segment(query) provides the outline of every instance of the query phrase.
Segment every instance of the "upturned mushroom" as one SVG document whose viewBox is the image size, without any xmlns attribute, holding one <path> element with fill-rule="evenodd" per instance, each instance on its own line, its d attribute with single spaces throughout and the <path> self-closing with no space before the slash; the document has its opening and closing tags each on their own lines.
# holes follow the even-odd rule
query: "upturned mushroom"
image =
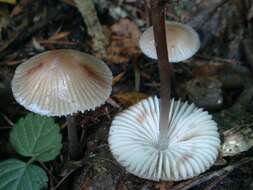
<svg viewBox="0 0 253 190">
<path fill-rule="evenodd" d="M 160 106 L 158 97 L 150 97 L 129 108 L 114 118 L 110 129 L 109 138 L 109 143 L 112 154 L 121 165 L 125 167 L 127 171 L 142 178 L 149 179 L 157 181 L 162 180 L 171 180 L 175 181 L 187 179 L 198 175 L 212 166 L 217 157 L 220 144 L 219 134 L 217 130 L 217 124 L 213 121 L 211 116 L 205 111 L 196 107 L 195 105 L 172 100 L 170 110 L 166 146 L 162 148 L 159 143 L 160 134 L 159 125 Z"/>
<path fill-rule="evenodd" d="M 210 115 L 201 109 L 197 108 L 192 104 L 185 102 L 170 100 L 170 85 L 172 70 L 172 66 L 167 62 L 177 62 L 189 58 L 196 52 L 199 47 L 199 40 L 197 35 L 188 27 L 180 25 L 182 24 L 168 22 L 165 25 L 165 19 L 162 1 L 158 0 L 151 1 L 152 9 L 152 19 L 153 27 L 140 39 L 140 46 L 145 47 L 146 55 L 154 58 L 158 58 L 158 63 L 160 78 L 160 99 L 155 97 L 144 100 L 128 109 L 114 118 L 109 134 L 109 145 L 112 153 L 118 162 L 123 166 L 131 173 L 140 177 L 153 180 L 172 180 L 176 181 L 190 178 L 200 174 L 212 166 L 217 157 L 220 144 L 219 135 L 217 125 Z M 182 49 L 186 46 L 193 48 L 188 50 Z M 142 43 L 145 36 L 147 37 L 144 45 Z"/>
<path fill-rule="evenodd" d="M 69 148 L 70 158 L 75 159 L 79 158 L 80 149 L 77 135 L 77 131 L 73 114 L 78 112 L 82 112 L 94 109 L 104 103 L 111 93 L 112 85 L 112 73 L 106 64 L 102 61 L 88 54 L 79 51 L 67 49 L 60 50 L 55 50 L 44 52 L 29 59 L 17 67 L 12 82 L 12 88 L 13 94 L 17 102 L 23 106 L 28 110 L 42 115 L 51 116 L 67 116 Z"/>
</svg>

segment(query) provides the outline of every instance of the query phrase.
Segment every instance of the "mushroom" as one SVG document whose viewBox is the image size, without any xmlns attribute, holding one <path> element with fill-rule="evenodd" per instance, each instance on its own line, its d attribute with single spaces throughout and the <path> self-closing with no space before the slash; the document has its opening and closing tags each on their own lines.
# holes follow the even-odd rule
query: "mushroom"
<svg viewBox="0 0 253 190">
<path fill-rule="evenodd" d="M 169 62 L 175 63 L 178 62 L 185 60 L 191 57 L 197 52 L 200 47 L 200 42 L 199 37 L 195 30 L 189 26 L 181 23 L 176 22 L 166 21 L 166 36 L 167 48 L 169 60 Z M 140 38 L 139 43 L 140 48 L 144 54 L 148 57 L 153 59 L 157 59 L 157 55 L 156 50 L 154 36 L 153 27 L 150 27 L 142 34 Z"/>
<path fill-rule="evenodd" d="M 48 116 L 67 116 L 69 144 L 70 157 L 73 159 L 77 159 L 80 151 L 77 136 L 77 132 L 74 120 L 73 114 L 79 111 L 83 112 L 87 110 L 91 110 L 104 103 L 111 93 L 112 87 L 112 73 L 106 64 L 102 61 L 88 54 L 74 50 L 66 49 L 55 50 L 44 52 L 29 59 L 17 67 L 12 82 L 12 90 L 16 101 L 27 109 L 35 113 Z"/>
<path fill-rule="evenodd" d="M 109 134 L 109 143 L 111 151 L 118 162 L 125 167 L 127 171 L 140 177 L 153 180 L 172 180 L 176 181 L 190 178 L 199 174 L 210 168 L 217 158 L 220 142 L 219 135 L 216 124 L 208 113 L 202 109 L 197 108 L 194 104 L 183 103 L 179 101 L 170 100 L 170 86 L 172 67 L 168 62 L 177 62 L 190 57 L 196 52 L 199 47 L 199 41 L 198 37 L 194 31 L 188 27 L 178 23 L 170 22 L 165 23 L 165 16 L 161 0 L 151 0 L 152 12 L 152 19 L 153 27 L 144 33 L 140 41 L 140 45 L 148 57 L 158 58 L 158 63 L 160 78 L 160 100 L 156 97 L 146 99 L 128 109 L 114 118 Z M 188 50 L 184 49 L 187 45 Z"/>
<path fill-rule="evenodd" d="M 187 179 L 198 175 L 212 166 L 217 157 L 220 144 L 219 134 L 217 130 L 217 124 L 213 121 L 211 116 L 207 112 L 202 109 L 197 108 L 194 104 L 190 104 L 179 101 L 172 100 L 170 109 L 168 134 L 167 139 L 167 144 L 165 148 L 161 150 L 159 143 L 159 115 L 160 111 L 159 100 L 157 97 L 150 97 L 129 108 L 114 118 L 109 134 L 109 144 L 112 153 L 118 162 L 125 167 L 127 171 L 139 177 L 157 181 L 160 180 L 171 180 L 175 181 Z"/>
</svg>

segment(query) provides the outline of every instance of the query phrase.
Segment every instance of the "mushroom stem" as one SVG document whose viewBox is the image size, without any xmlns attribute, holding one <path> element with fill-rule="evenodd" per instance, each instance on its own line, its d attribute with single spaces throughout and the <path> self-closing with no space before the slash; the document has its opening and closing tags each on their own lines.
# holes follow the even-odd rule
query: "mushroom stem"
<svg viewBox="0 0 253 190">
<path fill-rule="evenodd" d="M 156 49 L 157 53 L 159 69 L 160 79 L 160 115 L 159 132 L 160 130 L 159 136 L 159 140 L 158 145 L 161 150 L 166 149 L 168 143 L 167 139 L 169 120 L 170 103 L 171 87 L 171 81 L 172 65 L 167 62 L 169 62 L 168 57 L 167 46 L 166 41 L 165 18 L 164 11 L 160 3 L 160 0 L 153 0 L 151 4 L 152 8 L 152 19 Z"/>
<path fill-rule="evenodd" d="M 66 116 L 67 121 L 68 133 L 68 143 L 69 153 L 70 159 L 74 160 L 78 160 L 79 159 L 81 154 L 80 149 L 80 145 L 78 141 L 78 138 L 76 125 L 75 120 L 75 116 L 69 115 Z"/>
</svg>

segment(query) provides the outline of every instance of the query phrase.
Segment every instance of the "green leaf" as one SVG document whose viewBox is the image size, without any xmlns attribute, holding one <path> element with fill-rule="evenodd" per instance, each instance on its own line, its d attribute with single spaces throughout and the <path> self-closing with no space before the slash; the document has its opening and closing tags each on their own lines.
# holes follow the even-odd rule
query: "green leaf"
<svg viewBox="0 0 253 190">
<path fill-rule="evenodd" d="M 26 163 L 16 159 L 11 159 L 0 162 L 0 190 L 39 190 L 47 187 L 48 177 L 47 179 L 47 174 L 39 167 L 35 165 Z"/>
<path fill-rule="evenodd" d="M 62 147 L 60 130 L 59 126 L 55 123 L 53 119 L 48 117 L 32 114 L 28 114 L 25 118 L 21 118 L 15 125 L 12 130 L 10 136 L 10 141 L 12 145 L 16 150 L 21 155 L 35 158 L 37 160 L 44 161 L 44 162 L 52 160 L 58 155 Z"/>
</svg>

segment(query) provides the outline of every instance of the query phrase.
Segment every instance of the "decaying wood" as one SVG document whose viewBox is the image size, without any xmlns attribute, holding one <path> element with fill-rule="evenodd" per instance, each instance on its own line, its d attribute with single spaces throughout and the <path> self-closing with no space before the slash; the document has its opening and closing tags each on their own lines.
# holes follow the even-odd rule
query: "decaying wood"
<svg viewBox="0 0 253 190">
<path fill-rule="evenodd" d="M 105 55 L 105 49 L 108 44 L 108 40 L 104 34 L 102 28 L 102 27 L 97 16 L 97 14 L 93 3 L 92 0 L 75 0 L 76 5 L 81 14 L 86 25 L 89 36 L 92 38 L 93 48 L 94 51 L 102 55 Z"/>
<path fill-rule="evenodd" d="M 253 157 L 247 157 L 237 162 L 227 166 L 219 170 L 213 172 L 207 173 L 203 175 L 197 177 L 191 180 L 186 181 L 177 185 L 170 189 L 173 190 L 187 190 L 195 186 L 199 185 L 212 179 L 216 177 L 224 176 L 224 175 L 228 174 L 234 170 L 245 164 L 253 161 Z"/>
</svg>

